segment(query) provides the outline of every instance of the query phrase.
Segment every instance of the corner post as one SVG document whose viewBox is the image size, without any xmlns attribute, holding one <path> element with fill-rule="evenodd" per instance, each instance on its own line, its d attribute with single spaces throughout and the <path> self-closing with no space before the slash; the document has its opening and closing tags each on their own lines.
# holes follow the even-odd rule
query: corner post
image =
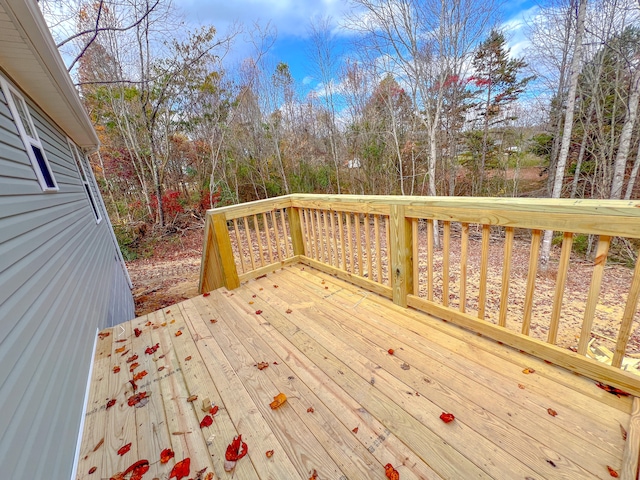
<svg viewBox="0 0 640 480">
<path fill-rule="evenodd" d="M 230 290 L 237 288 L 240 284 L 236 267 L 225 215 L 224 213 L 212 213 L 207 215 L 205 227 L 205 240 L 201 265 L 201 270 L 199 290 L 202 293 L 217 289 L 223 286 Z"/>
<path fill-rule="evenodd" d="M 403 307 L 407 307 L 407 295 L 413 291 L 413 269 L 412 246 L 412 225 L 410 219 L 405 218 L 405 206 L 392 204 L 390 207 L 390 248 L 392 298 L 394 303 Z"/>
<path fill-rule="evenodd" d="M 292 241 L 293 251 L 294 255 L 305 255 L 304 240 L 303 241 L 302 226 L 299 208 L 291 206 L 287 208 L 288 212 L 289 226 Z"/>
</svg>

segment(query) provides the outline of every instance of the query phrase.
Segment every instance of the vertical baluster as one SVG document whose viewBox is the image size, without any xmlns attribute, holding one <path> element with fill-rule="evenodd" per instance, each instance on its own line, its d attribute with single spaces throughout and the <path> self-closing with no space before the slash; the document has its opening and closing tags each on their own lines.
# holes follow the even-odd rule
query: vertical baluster
<svg viewBox="0 0 640 480">
<path fill-rule="evenodd" d="M 271 241 L 270 228 L 267 219 L 266 213 L 263 212 L 262 216 L 263 222 L 265 229 L 266 242 L 267 250 L 270 262 L 270 264 L 274 264 L 274 259 L 272 249 Z"/>
<path fill-rule="evenodd" d="M 335 226 L 335 216 L 333 211 L 330 211 L 329 213 L 331 221 L 331 233 L 333 241 L 333 252 L 334 252 L 332 265 L 339 269 L 339 260 L 338 253 L 337 240 Z"/>
<path fill-rule="evenodd" d="M 249 256 L 251 264 L 252 270 L 255 270 L 256 267 L 255 267 L 253 243 L 250 232 L 248 224 L 248 220 L 246 216 L 242 218 L 244 219 L 243 220 L 245 232 L 247 239 L 249 251 Z"/>
<path fill-rule="evenodd" d="M 533 230 L 532 235 L 530 255 L 526 292 L 525 296 L 523 317 L 522 334 L 527 335 L 529 334 L 532 311 L 533 301 L 537 271 L 541 234 L 541 230 Z"/>
<path fill-rule="evenodd" d="M 239 254 L 242 269 L 242 273 L 246 273 L 246 268 L 244 259 L 243 248 L 238 228 L 237 219 L 233 218 L 233 224 L 236 240 L 236 242 L 238 250 L 238 256 Z"/>
<path fill-rule="evenodd" d="M 253 215 L 254 225 L 255 230 L 257 237 L 258 244 L 259 250 L 259 254 L 261 262 L 261 266 L 265 266 L 265 261 L 261 236 L 261 232 L 258 221 L 257 215 Z"/>
<path fill-rule="evenodd" d="M 282 257 L 280 245 L 280 241 L 277 223 L 276 212 L 277 211 L 273 210 L 269 213 L 271 213 L 271 219 L 274 231 L 275 242 L 276 250 L 278 261 L 282 261 Z"/>
<path fill-rule="evenodd" d="M 329 211 L 323 210 L 322 215 L 323 213 L 324 235 L 324 241 L 326 253 L 326 263 L 330 265 L 331 263 L 331 256 L 330 243 L 331 245 L 329 234 L 328 221 L 328 217 Z"/>
<path fill-rule="evenodd" d="M 354 251 L 352 245 L 352 240 L 351 217 L 351 212 L 345 212 L 345 219 L 347 226 L 347 241 L 350 259 L 350 272 L 355 274 Z"/>
<path fill-rule="evenodd" d="M 340 235 L 341 252 L 342 264 L 342 269 L 346 271 L 347 270 L 346 255 L 346 251 L 344 238 L 343 217 L 343 212 L 337 212 L 338 216 L 338 224 Z"/>
<path fill-rule="evenodd" d="M 569 232 L 564 232 L 561 252 L 556 281 L 551 318 L 547 342 L 556 344 L 563 299 L 565 288 L 573 240 L 573 233 Z"/>
<path fill-rule="evenodd" d="M 443 295 L 442 299 L 444 307 L 449 305 L 449 278 L 450 242 L 450 221 L 443 221 L 443 282 L 442 286 L 443 290 Z"/>
<path fill-rule="evenodd" d="M 513 227 L 506 227 L 505 232 L 504 252 L 503 261 L 502 281 L 499 317 L 499 326 L 506 327 L 506 319 L 508 311 L 508 299 L 510 283 L 510 273 L 512 258 L 512 252 L 514 236 L 514 231 Z"/>
<path fill-rule="evenodd" d="M 280 216 L 283 235 L 284 246 L 285 250 L 285 258 L 289 258 L 291 255 L 290 256 L 289 241 L 289 233 L 285 220 L 285 208 L 280 211 L 281 215 Z"/>
<path fill-rule="evenodd" d="M 598 242 L 594 267 L 585 309 L 583 322 L 578 347 L 578 353 L 582 355 L 586 354 L 588 343 L 591 337 L 591 331 L 594 317 L 599 295 L 611 237 L 604 235 L 600 235 Z"/>
<path fill-rule="evenodd" d="M 360 213 L 355 213 L 354 216 L 356 236 L 355 244 L 357 249 L 358 268 L 358 272 L 359 276 L 363 277 L 363 254 L 361 238 Z"/>
<path fill-rule="evenodd" d="M 366 244 L 367 266 L 367 278 L 370 280 L 373 280 L 372 265 L 371 236 L 370 227 L 369 215 L 368 213 L 364 215 L 365 237 Z"/>
<path fill-rule="evenodd" d="M 390 217 L 385 217 L 386 241 L 386 245 L 387 267 L 387 282 L 390 287 L 392 286 L 391 262 L 390 253 Z"/>
<path fill-rule="evenodd" d="M 306 250 L 305 255 L 313 259 L 313 244 L 311 234 L 310 215 L 310 211 L 307 209 L 303 209 L 303 215 L 305 227 L 305 237 L 306 235 L 305 250 Z"/>
<path fill-rule="evenodd" d="M 478 318 L 485 319 L 486 309 L 487 285 L 488 281 L 488 265 L 489 255 L 490 233 L 490 225 L 482 225 L 481 261 L 480 266 L 480 279 L 478 303 Z"/>
<path fill-rule="evenodd" d="M 310 212 L 312 234 L 313 242 L 312 242 L 314 250 L 314 258 L 320 262 L 320 252 L 318 244 L 318 239 L 316 223 L 317 216 L 317 212 L 318 211 L 314 210 Z"/>
<path fill-rule="evenodd" d="M 433 302 L 434 292 L 434 223 L 433 219 L 427 219 L 427 268 L 428 280 L 427 299 Z"/>
<path fill-rule="evenodd" d="M 612 366 L 616 367 L 620 367 L 625 354 L 627 344 L 630 335 L 634 317 L 637 307 L 640 294 L 640 251 L 639 249 L 632 280 L 623 315 L 612 362 Z"/>
<path fill-rule="evenodd" d="M 412 229 L 412 255 L 413 277 L 413 294 L 417 296 L 419 293 L 419 219 L 415 218 L 411 219 Z"/>
<path fill-rule="evenodd" d="M 381 253 L 380 238 L 380 234 L 379 215 L 374 215 L 375 242 L 376 246 L 376 255 L 377 277 L 377 282 L 382 284 L 382 264 Z"/>
<path fill-rule="evenodd" d="M 469 238 L 469 223 L 461 223 L 461 245 L 460 268 L 460 303 L 459 307 L 460 311 L 464 313 L 466 310 L 466 297 L 467 275 L 468 248 Z"/>
</svg>

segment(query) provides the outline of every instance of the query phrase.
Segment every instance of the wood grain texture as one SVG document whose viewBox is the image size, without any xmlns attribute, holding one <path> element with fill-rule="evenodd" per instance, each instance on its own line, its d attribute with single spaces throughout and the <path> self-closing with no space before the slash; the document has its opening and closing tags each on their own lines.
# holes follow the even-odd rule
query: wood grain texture
<svg viewBox="0 0 640 480">
<path fill-rule="evenodd" d="M 627 429 L 627 435 L 620 475 L 621 480 L 637 480 L 639 472 L 640 438 L 640 398 L 634 397 L 630 421 Z"/>
</svg>

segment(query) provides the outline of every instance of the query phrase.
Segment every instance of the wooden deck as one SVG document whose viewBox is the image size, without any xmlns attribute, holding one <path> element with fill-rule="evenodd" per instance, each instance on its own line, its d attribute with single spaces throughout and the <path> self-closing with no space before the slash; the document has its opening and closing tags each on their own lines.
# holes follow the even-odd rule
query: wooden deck
<svg viewBox="0 0 640 480">
<path fill-rule="evenodd" d="M 245 284 L 231 292 L 221 289 L 107 330 L 111 334 L 98 340 L 78 471 L 81 479 L 110 479 L 140 459 L 149 460 L 150 469 L 143 478 L 167 479 L 175 462 L 190 457 L 190 479 L 215 471 L 215 478 L 308 479 L 316 470 L 318 479 L 385 479 L 384 465 L 391 462 L 403 479 L 474 479 L 611 478 L 608 467 L 619 472 L 621 478 L 633 479 L 639 445 L 639 401 L 631 397 L 618 397 L 597 387 L 595 382 L 424 314 L 396 306 L 391 301 L 306 266 L 293 265 Z M 223 470 L 225 448 L 238 433 L 248 445 L 248 453 L 230 474 Z M 127 405 L 134 392 L 128 380 L 144 371 L 136 393 L 147 392 L 148 403 L 138 408 Z M 200 428 L 205 398 L 220 408 L 211 426 Z M 274 411 L 268 406 L 278 392 L 286 393 L 289 401 Z M 160 452 L 170 447 L 176 454 L 167 464 L 160 463 Z M 455 420 L 447 425 L 438 417 L 444 412 L 455 414 Z M 118 450 L 131 442 L 130 451 L 119 456 Z M 145 348 L 160 345 L 154 354 L 145 354 Z M 259 371 L 256 364 L 267 361 L 269 367 Z M 271 459 L 264 453 L 273 450 Z"/>
</svg>

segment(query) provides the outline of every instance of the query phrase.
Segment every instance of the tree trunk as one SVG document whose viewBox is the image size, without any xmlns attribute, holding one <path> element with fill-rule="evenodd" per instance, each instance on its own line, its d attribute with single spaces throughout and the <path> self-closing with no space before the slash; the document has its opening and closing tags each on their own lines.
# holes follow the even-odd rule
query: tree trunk
<svg viewBox="0 0 640 480">
<path fill-rule="evenodd" d="M 571 67 L 570 85 L 567 100 L 567 108 L 565 114 L 562 142 L 557 164 L 551 198 L 560 198 L 563 184 L 564 176 L 571 140 L 573 122 L 577 87 L 581 64 L 582 46 L 587 0 L 580 0 L 577 22 L 574 50 Z M 550 254 L 553 231 L 547 230 L 544 235 L 542 245 L 540 258 L 541 268 L 546 271 Z"/>
<path fill-rule="evenodd" d="M 640 144 L 638 148 L 635 161 L 632 170 L 627 186 L 624 199 L 628 201 L 631 197 L 634 186 L 638 175 L 638 171 L 640 170 Z"/>
</svg>

